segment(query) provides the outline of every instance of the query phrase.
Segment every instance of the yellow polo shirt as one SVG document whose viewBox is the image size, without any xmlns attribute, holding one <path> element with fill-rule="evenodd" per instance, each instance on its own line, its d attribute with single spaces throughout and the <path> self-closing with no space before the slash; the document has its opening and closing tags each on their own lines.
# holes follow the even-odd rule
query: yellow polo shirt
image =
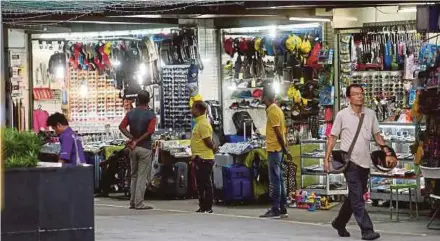
<svg viewBox="0 0 440 241">
<path fill-rule="evenodd" d="M 191 143 L 191 147 L 192 155 L 194 156 L 198 156 L 202 159 L 210 160 L 214 160 L 214 154 L 213 150 L 206 146 L 205 142 L 202 140 L 206 138 L 210 138 L 212 139 L 213 130 L 211 125 L 206 117 L 206 115 L 198 116 L 195 120 L 195 125 L 192 132 Z"/>
<path fill-rule="evenodd" d="M 277 152 L 282 150 L 282 147 L 278 141 L 276 134 L 276 133 L 273 127 L 279 127 L 285 141 L 285 139 L 286 131 L 284 114 L 280 107 L 275 104 L 271 104 L 266 110 L 267 115 L 266 132 L 266 150 L 270 152 L 272 152 L 277 151 Z"/>
</svg>

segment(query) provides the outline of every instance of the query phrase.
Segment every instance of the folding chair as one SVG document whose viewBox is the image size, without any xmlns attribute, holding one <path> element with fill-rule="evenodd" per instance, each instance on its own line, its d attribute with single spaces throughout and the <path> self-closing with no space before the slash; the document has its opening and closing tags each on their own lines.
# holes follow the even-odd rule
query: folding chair
<svg viewBox="0 0 440 241">
<path fill-rule="evenodd" d="M 437 185 L 440 185 L 440 168 L 434 168 L 421 166 L 421 171 L 424 178 L 433 179 L 438 179 Z M 440 227 L 431 227 L 431 225 L 433 221 L 436 217 L 440 210 L 440 196 L 438 195 L 430 194 L 430 198 L 435 202 L 436 208 L 436 209 L 429 222 L 427 225 L 427 228 L 433 230 L 440 230 Z"/>
</svg>

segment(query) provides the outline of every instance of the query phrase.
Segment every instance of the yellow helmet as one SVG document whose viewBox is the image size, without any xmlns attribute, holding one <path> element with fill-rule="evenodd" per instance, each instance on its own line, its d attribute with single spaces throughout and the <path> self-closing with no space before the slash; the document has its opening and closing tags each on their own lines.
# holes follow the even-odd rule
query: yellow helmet
<svg viewBox="0 0 440 241">
<path fill-rule="evenodd" d="M 309 54 L 312 48 L 311 43 L 308 39 L 304 39 L 301 43 L 300 45 L 300 49 L 299 49 L 302 54 Z"/>
<path fill-rule="evenodd" d="M 301 39 L 301 38 L 296 35 L 292 34 L 288 36 L 285 42 L 286 49 L 291 52 L 293 52 L 299 49 L 301 45 L 302 40 Z"/>
<path fill-rule="evenodd" d="M 191 97 L 190 96 L 190 101 L 189 105 L 191 109 L 193 104 L 195 101 L 202 101 L 202 96 L 199 94 L 196 95 Z"/>
<path fill-rule="evenodd" d="M 264 50 L 262 44 L 262 39 L 260 37 L 256 37 L 254 40 L 254 47 L 255 51 L 259 53 L 260 55 L 264 55 Z"/>
<path fill-rule="evenodd" d="M 112 43 L 110 42 L 106 42 L 104 46 L 104 52 L 106 55 L 110 55 L 111 51 L 111 47 Z"/>
</svg>

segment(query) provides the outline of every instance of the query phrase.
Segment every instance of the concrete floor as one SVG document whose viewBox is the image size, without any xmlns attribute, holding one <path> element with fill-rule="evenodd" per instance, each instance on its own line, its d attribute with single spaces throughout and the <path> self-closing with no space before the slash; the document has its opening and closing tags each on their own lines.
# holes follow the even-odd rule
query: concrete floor
<svg viewBox="0 0 440 241">
<path fill-rule="evenodd" d="M 189 200 L 150 200 L 145 203 L 152 206 L 156 209 L 139 211 L 127 209 L 128 201 L 123 199 L 108 198 L 102 199 L 95 199 L 95 217 L 96 227 L 95 236 L 97 241 L 125 240 L 130 241 L 152 240 L 159 241 L 167 240 L 192 241 L 200 241 L 204 240 L 215 241 L 224 241 L 229 239 L 250 241 L 287 240 L 295 239 L 312 241 L 325 240 L 329 241 L 341 239 L 329 225 L 332 220 L 337 213 L 339 207 L 326 211 L 309 212 L 305 210 L 289 209 L 289 218 L 280 220 L 269 220 L 257 218 L 260 214 L 264 212 L 267 207 L 254 205 L 250 206 L 235 206 L 231 207 L 219 206 L 214 207 L 214 214 L 198 214 L 193 211 L 197 209 L 197 201 L 193 199 Z M 422 240 L 431 241 L 440 239 L 440 231 L 426 230 L 427 217 L 423 217 L 418 221 L 405 221 L 406 215 L 400 217 L 404 220 L 398 223 L 389 221 L 388 211 L 384 209 L 380 211 L 375 211 L 370 214 L 375 224 L 376 230 L 382 234 L 381 240 L 391 241 L 396 240 L 410 240 L 415 241 Z M 360 231 L 353 219 L 347 228 L 353 236 L 344 240 L 360 240 Z"/>
</svg>

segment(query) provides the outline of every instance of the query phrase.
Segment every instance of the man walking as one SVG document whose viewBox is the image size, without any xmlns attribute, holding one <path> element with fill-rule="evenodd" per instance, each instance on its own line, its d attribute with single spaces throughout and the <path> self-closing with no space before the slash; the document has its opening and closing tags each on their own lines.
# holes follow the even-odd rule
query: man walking
<svg viewBox="0 0 440 241">
<path fill-rule="evenodd" d="M 349 106 L 337 113 L 331 133 L 328 139 L 324 165 L 325 170 L 329 171 L 330 156 L 338 137 L 341 141 L 341 150 L 348 152 L 354 142 L 349 163 L 347 168 L 344 172 L 348 187 L 348 197 L 342 206 L 336 219 L 332 222 L 332 226 L 338 231 L 339 236 L 344 237 L 350 237 L 350 233 L 345 228 L 353 213 L 361 231 L 363 240 L 373 240 L 377 239 L 381 236 L 374 231 L 372 222 L 365 208 L 365 202 L 363 196 L 367 187 L 367 182 L 370 170 L 371 161 L 370 152 L 370 143 L 372 135 L 376 142 L 383 149 L 385 144 L 380 134 L 378 121 L 374 111 L 364 107 L 364 95 L 363 88 L 358 84 L 351 84 L 346 91 L 346 95 L 350 104 Z M 357 139 L 355 137 L 359 127 Z"/>
<path fill-rule="evenodd" d="M 206 116 L 206 104 L 202 101 L 195 101 L 192 106 L 191 111 L 195 119 L 195 125 L 192 132 L 191 143 L 192 156 L 196 166 L 196 180 L 199 198 L 199 209 L 195 212 L 204 213 L 213 213 L 212 207 L 213 199 L 212 173 L 214 161 L 214 152 L 218 149 L 214 145 L 212 141 L 213 129 Z"/>
<path fill-rule="evenodd" d="M 266 106 L 267 119 L 266 130 L 266 149 L 268 153 L 269 163 L 268 162 L 270 187 L 272 187 L 271 197 L 272 201 L 272 208 L 259 217 L 268 218 L 276 218 L 287 217 L 287 197 L 284 182 L 282 176 L 282 168 L 283 154 L 286 154 L 289 161 L 292 161 L 292 156 L 288 151 L 286 145 L 286 131 L 284 114 L 280 107 L 274 103 L 275 93 L 271 87 L 266 87 L 263 92 L 263 102 Z"/>
<path fill-rule="evenodd" d="M 145 192 L 151 171 L 152 161 L 152 146 L 151 137 L 155 130 L 156 120 L 155 113 L 149 109 L 148 104 L 150 100 L 150 96 L 149 92 L 142 90 L 137 94 L 137 106 L 128 112 L 119 127 L 120 131 L 129 139 L 128 146 L 130 150 L 131 170 L 131 179 L 130 190 L 131 194 L 130 203 L 130 209 L 151 209 L 153 208 L 144 204 L 144 198 Z M 126 130 L 129 125 L 130 131 Z"/>
</svg>

